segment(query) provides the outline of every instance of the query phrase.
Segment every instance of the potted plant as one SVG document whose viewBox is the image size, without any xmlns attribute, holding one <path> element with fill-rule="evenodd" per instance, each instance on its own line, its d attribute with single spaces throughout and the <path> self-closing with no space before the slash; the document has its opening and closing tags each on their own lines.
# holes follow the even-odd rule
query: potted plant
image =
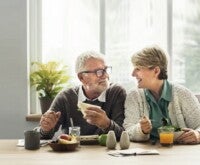
<svg viewBox="0 0 200 165">
<path fill-rule="evenodd" d="M 63 85 L 67 83 L 69 81 L 70 77 L 67 73 L 67 66 L 65 65 L 61 65 L 61 63 L 53 61 L 51 61 L 46 63 L 38 62 L 32 62 L 32 70 L 30 74 L 30 83 L 31 87 L 35 87 L 35 88 L 39 95 L 40 102 L 42 113 L 42 114 L 46 112 L 49 109 L 50 105 L 57 94 L 63 89 Z"/>
</svg>

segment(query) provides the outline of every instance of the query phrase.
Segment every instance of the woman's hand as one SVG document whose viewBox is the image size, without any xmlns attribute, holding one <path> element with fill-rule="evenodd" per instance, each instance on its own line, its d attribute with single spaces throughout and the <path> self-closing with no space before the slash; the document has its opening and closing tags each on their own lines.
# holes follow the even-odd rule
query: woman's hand
<svg viewBox="0 0 200 165">
<path fill-rule="evenodd" d="M 150 119 L 148 117 L 144 116 L 140 119 L 140 121 L 139 122 L 143 133 L 145 134 L 149 134 L 150 133 L 152 129 L 152 125 Z"/>
<path fill-rule="evenodd" d="M 200 143 L 200 133 L 197 131 L 189 128 L 188 128 L 181 129 L 185 132 L 179 137 L 178 137 L 176 141 L 181 144 L 196 144 Z"/>
</svg>

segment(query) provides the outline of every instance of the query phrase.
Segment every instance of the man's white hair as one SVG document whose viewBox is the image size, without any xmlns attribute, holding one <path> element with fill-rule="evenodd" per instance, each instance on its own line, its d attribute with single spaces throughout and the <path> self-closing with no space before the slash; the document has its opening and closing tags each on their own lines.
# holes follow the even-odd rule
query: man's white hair
<svg viewBox="0 0 200 165">
<path fill-rule="evenodd" d="M 77 74 L 83 71 L 84 71 L 85 67 L 85 65 L 86 61 L 92 58 L 94 59 L 98 59 L 104 61 L 105 59 L 105 55 L 102 54 L 94 51 L 87 51 L 85 52 L 84 52 L 77 57 L 75 67 L 75 71 Z"/>
</svg>

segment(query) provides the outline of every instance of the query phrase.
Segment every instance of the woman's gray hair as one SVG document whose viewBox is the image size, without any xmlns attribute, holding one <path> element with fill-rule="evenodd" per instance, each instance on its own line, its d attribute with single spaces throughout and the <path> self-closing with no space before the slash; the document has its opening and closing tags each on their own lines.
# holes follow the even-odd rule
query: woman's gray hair
<svg viewBox="0 0 200 165">
<path fill-rule="evenodd" d="M 158 77 L 158 78 L 162 80 L 162 79 L 166 79 L 168 78 L 167 71 L 167 67 L 168 63 L 167 58 L 167 54 L 158 46 L 150 46 L 152 47 L 147 47 L 133 54 L 132 58 L 131 59 L 133 65 L 137 67 L 152 68 L 156 67 L 157 65 L 160 69 L 160 73 Z"/>
<path fill-rule="evenodd" d="M 102 61 L 106 60 L 103 58 L 105 58 L 103 54 L 93 51 L 88 51 L 84 52 L 77 57 L 75 67 L 75 71 L 77 74 L 85 70 L 85 65 L 86 61 L 88 61 L 90 59 L 97 59 Z"/>
</svg>

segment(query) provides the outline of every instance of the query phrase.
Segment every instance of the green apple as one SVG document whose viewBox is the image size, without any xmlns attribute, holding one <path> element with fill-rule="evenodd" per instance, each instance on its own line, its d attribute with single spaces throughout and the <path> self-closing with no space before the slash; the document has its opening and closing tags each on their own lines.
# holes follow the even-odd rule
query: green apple
<svg viewBox="0 0 200 165">
<path fill-rule="evenodd" d="M 100 145 L 105 146 L 106 146 L 107 134 L 102 134 L 98 137 L 98 141 Z"/>
</svg>

